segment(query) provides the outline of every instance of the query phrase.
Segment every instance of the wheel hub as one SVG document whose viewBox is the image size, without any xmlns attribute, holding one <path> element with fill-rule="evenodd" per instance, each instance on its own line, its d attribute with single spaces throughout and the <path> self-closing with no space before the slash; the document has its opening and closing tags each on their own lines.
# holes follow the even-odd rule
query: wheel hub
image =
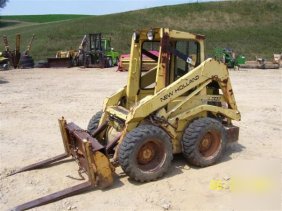
<svg viewBox="0 0 282 211">
<path fill-rule="evenodd" d="M 199 145 L 199 152 L 205 157 L 207 157 L 215 155 L 218 151 L 220 147 L 220 140 L 221 142 L 220 135 L 217 133 L 212 131 L 207 133 L 206 133 L 202 139 Z"/>
<path fill-rule="evenodd" d="M 155 151 L 154 146 L 152 143 L 147 143 L 143 146 L 142 146 L 138 154 L 138 158 L 137 158 L 139 163 L 141 164 L 145 164 L 149 163 L 153 158 L 154 160 L 155 155 Z"/>
<path fill-rule="evenodd" d="M 142 171 L 155 171 L 160 168 L 161 168 L 166 157 L 164 146 L 161 141 L 160 141 L 156 139 L 149 139 L 151 140 L 147 140 L 146 143 L 143 144 L 138 151 L 136 158 L 136 160 L 137 164 Z"/>
<path fill-rule="evenodd" d="M 210 146 L 212 142 L 212 139 L 208 133 L 203 139 L 201 142 L 201 147 L 200 145 L 201 150 L 207 150 Z"/>
</svg>

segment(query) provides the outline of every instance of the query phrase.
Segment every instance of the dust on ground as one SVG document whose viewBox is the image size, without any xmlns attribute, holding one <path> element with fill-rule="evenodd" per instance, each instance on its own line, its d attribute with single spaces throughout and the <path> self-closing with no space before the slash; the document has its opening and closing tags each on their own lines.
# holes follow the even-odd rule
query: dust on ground
<svg viewBox="0 0 282 211">
<path fill-rule="evenodd" d="M 47 168 L 18 174 L 10 177 L 5 177 L 17 168 L 63 153 L 63 147 L 57 121 L 59 117 L 64 116 L 69 122 L 73 121 L 85 129 L 91 116 L 102 108 L 103 99 L 113 93 L 125 84 L 127 79 L 127 72 L 115 72 L 115 69 L 87 69 L 73 68 L 71 69 L 46 69 L 14 70 L 6 72 L 0 72 L 0 140 L 0 210 L 6 210 L 35 198 L 81 183 L 81 181 L 72 179 L 68 176 L 79 178 L 77 172 L 78 168 L 76 163 L 67 161 Z M 220 164 L 205 168 L 189 167 L 181 155 L 175 156 L 172 166 L 164 178 L 157 181 L 143 184 L 132 181 L 118 167 L 114 185 L 110 188 L 105 190 L 95 190 L 68 198 L 34 209 L 35 210 L 158 210 L 221 210 L 232 209 L 232 193 L 226 190 L 216 191 L 210 189 L 210 182 L 214 179 L 228 179 L 232 177 L 231 170 L 237 162 L 245 162 L 253 160 L 270 160 L 275 159 L 281 162 L 282 98 L 281 70 L 243 70 L 230 72 L 233 88 L 239 109 L 242 115 L 242 121 L 234 123 L 240 127 L 240 138 L 238 143 L 229 146 Z M 281 176 L 281 165 L 278 169 Z"/>
</svg>

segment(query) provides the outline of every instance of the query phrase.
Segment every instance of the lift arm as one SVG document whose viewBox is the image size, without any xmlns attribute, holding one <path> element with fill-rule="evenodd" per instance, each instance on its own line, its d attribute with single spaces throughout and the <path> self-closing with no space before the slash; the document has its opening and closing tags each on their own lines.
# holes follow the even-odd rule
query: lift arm
<svg viewBox="0 0 282 211">
<path fill-rule="evenodd" d="M 224 64 L 214 60 L 215 59 L 207 59 L 203 63 L 180 78 L 171 84 L 167 87 L 161 90 L 155 94 L 142 99 L 138 105 L 134 107 L 134 109 L 129 114 L 126 121 L 129 122 L 134 122 L 139 121 L 144 118 L 161 108 L 165 106 L 170 102 L 180 96 L 192 89 L 204 83 L 209 80 L 218 82 L 223 92 L 223 96 L 228 104 L 229 110 L 235 111 L 232 113 L 236 113 L 236 116 L 233 115 L 232 118 L 237 117 L 234 119 L 239 120 L 240 118 L 240 114 L 237 108 L 236 102 L 234 97 L 227 67 Z"/>
</svg>

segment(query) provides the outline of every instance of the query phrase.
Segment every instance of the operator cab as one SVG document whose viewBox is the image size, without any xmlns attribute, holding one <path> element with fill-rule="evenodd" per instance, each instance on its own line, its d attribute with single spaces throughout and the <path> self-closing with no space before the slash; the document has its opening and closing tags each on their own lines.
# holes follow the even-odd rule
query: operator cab
<svg viewBox="0 0 282 211">
<path fill-rule="evenodd" d="M 200 46 L 198 42 L 194 40 L 178 40 L 173 43 L 172 43 L 174 51 L 172 54 L 173 54 L 172 59 L 173 65 L 170 66 L 174 69 L 173 73 L 174 73 L 173 79 L 176 80 L 184 75 L 196 67 L 201 63 L 200 60 Z"/>
<path fill-rule="evenodd" d="M 111 44 L 110 39 L 108 39 L 102 38 L 102 34 L 101 33 L 97 33 L 95 34 L 91 34 L 87 35 L 89 36 L 89 40 L 90 44 L 89 42 L 90 49 L 88 50 L 95 51 L 109 51 L 113 48 L 111 48 Z"/>
<path fill-rule="evenodd" d="M 138 101 L 149 94 L 153 94 L 175 81 L 199 65 L 204 61 L 204 36 L 200 35 L 197 35 L 185 32 L 181 32 L 164 28 L 158 28 L 154 29 L 135 31 L 133 34 L 133 43 L 131 51 L 131 64 L 129 70 L 131 67 L 130 74 L 130 78 L 134 77 L 139 85 L 139 89 L 134 91 L 136 91 L 135 96 L 138 95 Z M 128 83 L 133 83 L 129 79 Z M 137 69 L 140 71 L 131 71 Z M 150 63 L 150 70 L 148 67 Z"/>
</svg>

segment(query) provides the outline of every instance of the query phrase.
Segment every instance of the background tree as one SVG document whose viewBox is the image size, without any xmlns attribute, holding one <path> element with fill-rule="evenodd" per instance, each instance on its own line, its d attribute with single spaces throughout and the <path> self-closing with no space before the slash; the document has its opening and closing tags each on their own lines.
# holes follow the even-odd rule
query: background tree
<svg viewBox="0 0 282 211">
<path fill-rule="evenodd" d="M 6 3 L 10 0 L 0 0 L 0 8 L 4 8 L 6 5 Z"/>
<path fill-rule="evenodd" d="M 6 5 L 6 3 L 10 0 L 0 0 L 0 9 L 4 8 Z M 0 18 L 0 27 L 2 27 L 1 15 Z"/>
</svg>

